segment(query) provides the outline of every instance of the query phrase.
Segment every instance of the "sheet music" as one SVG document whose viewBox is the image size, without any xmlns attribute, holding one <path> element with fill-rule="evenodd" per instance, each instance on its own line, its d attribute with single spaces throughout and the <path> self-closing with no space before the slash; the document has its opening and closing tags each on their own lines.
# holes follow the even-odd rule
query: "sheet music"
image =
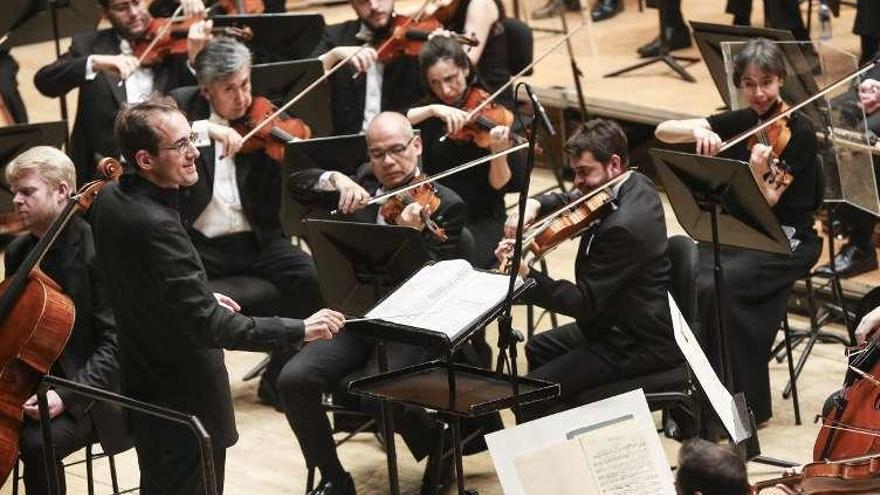
<svg viewBox="0 0 880 495">
<path fill-rule="evenodd" d="M 453 339 L 461 332 L 469 328 L 471 324 L 504 299 L 507 292 L 509 279 L 507 275 L 474 270 L 466 260 L 447 260 L 425 266 L 382 302 L 367 313 L 366 317 L 439 332 Z M 524 282 L 518 278 L 517 288 Z"/>
</svg>

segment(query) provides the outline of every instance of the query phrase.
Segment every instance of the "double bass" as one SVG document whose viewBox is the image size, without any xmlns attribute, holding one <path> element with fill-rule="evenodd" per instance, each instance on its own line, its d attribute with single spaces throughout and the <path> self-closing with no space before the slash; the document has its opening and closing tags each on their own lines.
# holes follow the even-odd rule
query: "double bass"
<svg viewBox="0 0 880 495">
<path fill-rule="evenodd" d="M 61 287 L 40 269 L 40 263 L 63 229 L 75 214 L 87 210 L 106 181 L 99 180 L 87 184 L 70 198 L 62 211 L 24 260 L 17 273 L 0 284 L 0 486 L 4 483 L 18 458 L 18 449 L 23 421 L 23 405 L 32 394 L 41 376 L 47 374 L 63 350 L 74 326 L 75 308 L 71 299 L 61 291 Z M 113 159 L 105 159 L 99 167 L 109 168 L 113 178 L 122 172 L 122 166 Z"/>
</svg>

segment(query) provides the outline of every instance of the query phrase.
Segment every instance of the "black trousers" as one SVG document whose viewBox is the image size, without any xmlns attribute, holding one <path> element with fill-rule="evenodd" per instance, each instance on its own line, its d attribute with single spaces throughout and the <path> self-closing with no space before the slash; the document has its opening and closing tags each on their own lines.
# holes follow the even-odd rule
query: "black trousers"
<svg viewBox="0 0 880 495">
<path fill-rule="evenodd" d="M 71 414 L 65 412 L 53 419 L 50 423 L 60 486 L 60 493 L 66 493 L 65 475 L 62 464 L 64 458 L 92 442 L 96 435 L 93 423 L 89 415 L 85 415 L 76 420 Z M 23 426 L 20 444 L 20 458 L 24 466 L 23 473 L 26 491 L 27 495 L 38 495 L 49 494 L 49 483 L 46 470 L 41 427 L 39 422 L 26 418 Z"/>
<path fill-rule="evenodd" d="M 144 495 L 203 495 L 205 491 L 198 444 L 190 434 L 183 434 L 178 443 L 171 445 L 160 445 L 153 442 L 135 442 L 140 474 L 140 493 Z M 225 475 L 225 461 L 226 451 L 225 447 L 214 445 L 212 449 L 216 486 L 218 495 L 222 495 Z M 149 436 L 149 431 L 141 434 Z M 134 438 L 138 438 L 137 431 Z"/>
<path fill-rule="evenodd" d="M 809 36 L 798 6 L 798 0 L 769 0 L 764 2 L 764 14 L 767 26 L 772 28 L 790 30 L 796 39 L 803 41 L 809 41 Z M 734 15 L 736 21 L 750 21 L 753 0 L 728 0 L 726 12 Z"/>
<path fill-rule="evenodd" d="M 343 379 L 362 369 L 364 376 L 378 373 L 378 355 L 374 341 L 343 331 L 332 340 L 309 343 L 292 359 L 284 367 L 277 381 L 278 390 L 288 421 L 298 440 L 308 467 L 316 467 L 326 474 L 326 468 L 337 465 L 338 461 L 329 420 L 321 405 L 322 393 L 332 392 Z M 395 428 L 403 437 L 416 459 L 420 459 L 429 454 L 431 430 L 436 424 L 422 408 L 406 407 L 395 410 Z M 398 343 L 387 343 L 388 367 L 392 370 L 419 363 L 427 358 L 423 349 Z"/>
<path fill-rule="evenodd" d="M 606 340 L 587 341 L 577 323 L 569 323 L 554 329 L 537 334 L 530 339 L 526 346 L 526 354 L 529 370 L 527 376 L 561 384 L 561 393 L 558 400 L 541 402 L 524 406 L 522 412 L 526 421 L 582 405 L 577 400 L 592 389 L 629 378 L 669 368 L 681 358 L 676 354 L 670 352 L 670 361 L 661 360 L 644 352 L 636 346 L 624 349 Z M 609 337 L 618 331 L 609 329 Z"/>
<path fill-rule="evenodd" d="M 741 249 L 721 248 L 721 261 L 723 278 L 722 297 L 722 315 L 736 391 L 743 391 L 757 423 L 766 422 L 772 415 L 768 361 L 773 342 L 787 309 L 788 299 L 794 282 L 807 274 L 817 260 L 821 251 L 821 242 L 814 232 L 804 233 L 803 240 L 791 257 Z M 701 244 L 699 249 L 698 288 L 699 318 L 708 357 L 717 371 L 721 370 L 720 340 L 715 313 L 714 257 L 711 245 Z"/>
</svg>

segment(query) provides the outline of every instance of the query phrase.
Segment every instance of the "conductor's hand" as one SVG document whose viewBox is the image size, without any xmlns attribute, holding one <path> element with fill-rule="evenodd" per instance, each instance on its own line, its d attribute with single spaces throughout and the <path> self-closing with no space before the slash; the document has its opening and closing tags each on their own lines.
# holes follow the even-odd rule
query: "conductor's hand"
<svg viewBox="0 0 880 495">
<path fill-rule="evenodd" d="M 859 323 L 855 333 L 858 344 L 864 344 L 880 327 L 880 307 L 878 307 L 866 314 Z"/>
<path fill-rule="evenodd" d="M 125 80 L 140 66 L 137 58 L 132 55 L 91 55 L 92 67 L 95 71 L 108 73 L 114 75 L 120 79 Z"/>
<path fill-rule="evenodd" d="M 446 126 L 448 133 L 453 134 L 461 130 L 468 121 L 468 113 L 460 109 L 441 104 L 431 104 L 431 113 L 437 118 L 443 121 Z"/>
<path fill-rule="evenodd" d="M 208 132 L 211 139 L 223 145 L 223 156 L 228 157 L 233 156 L 239 152 L 244 142 L 241 135 L 234 129 L 228 126 L 214 122 L 208 122 Z"/>
<path fill-rule="evenodd" d="M 701 155 L 714 156 L 719 152 L 722 144 L 722 140 L 718 134 L 711 130 L 700 127 L 698 127 L 693 130 L 696 148 L 696 153 Z"/>
<path fill-rule="evenodd" d="M 366 206 L 372 196 L 361 186 L 353 180 L 345 175 L 334 171 L 329 178 L 330 182 L 339 193 L 339 198 L 338 209 L 341 213 L 346 214 L 352 213 L 360 210 Z"/>
<path fill-rule="evenodd" d="M 233 312 L 239 312 L 241 309 L 240 305 L 233 299 L 225 294 L 217 293 L 213 293 L 213 294 L 219 305 Z"/>
<path fill-rule="evenodd" d="M 51 420 L 64 412 L 65 406 L 60 396 L 53 390 L 47 390 L 47 402 L 49 410 L 49 416 Z M 23 404 L 23 413 L 33 420 L 40 420 L 37 394 L 32 396 Z"/>
<path fill-rule="evenodd" d="M 343 314 L 333 310 L 324 308 L 304 320 L 305 326 L 305 332 L 304 341 L 309 342 L 317 340 L 330 340 L 344 326 L 345 318 Z"/>
<path fill-rule="evenodd" d="M 528 226 L 534 222 L 540 209 L 540 204 L 536 199 L 529 198 L 526 204 L 524 222 L 524 226 Z M 518 210 L 514 210 L 507 218 L 504 227 L 504 234 L 506 238 L 512 238 L 516 235 L 516 231 L 518 222 Z"/>
</svg>

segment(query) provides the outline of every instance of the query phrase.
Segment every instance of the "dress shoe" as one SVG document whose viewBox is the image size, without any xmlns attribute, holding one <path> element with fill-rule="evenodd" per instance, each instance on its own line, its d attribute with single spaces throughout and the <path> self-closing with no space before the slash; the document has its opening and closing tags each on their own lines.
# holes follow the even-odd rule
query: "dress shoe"
<svg viewBox="0 0 880 495">
<path fill-rule="evenodd" d="M 623 4 L 622 0 L 599 0 L 595 7 L 591 11 L 591 17 L 594 23 L 611 18 L 623 10 Z"/>
<path fill-rule="evenodd" d="M 872 245 L 863 246 L 850 243 L 843 247 L 839 253 L 835 256 L 834 262 L 834 266 L 838 275 L 842 278 L 846 278 L 874 270 L 878 268 L 878 260 Z M 831 267 L 827 264 L 820 267 L 816 270 L 819 274 L 831 275 Z"/>
<path fill-rule="evenodd" d="M 322 480 L 318 487 L 311 491 L 308 495 L 356 495 L 356 491 L 352 477 L 346 472 L 343 478 L 328 480 Z"/>
<path fill-rule="evenodd" d="M 683 26 L 678 28 L 668 28 L 664 29 L 667 47 L 670 51 L 690 47 L 692 43 L 690 34 L 686 27 Z M 650 42 L 638 48 L 637 51 L 640 57 L 645 58 L 656 57 L 660 55 L 662 50 L 660 35 Z"/>
</svg>

